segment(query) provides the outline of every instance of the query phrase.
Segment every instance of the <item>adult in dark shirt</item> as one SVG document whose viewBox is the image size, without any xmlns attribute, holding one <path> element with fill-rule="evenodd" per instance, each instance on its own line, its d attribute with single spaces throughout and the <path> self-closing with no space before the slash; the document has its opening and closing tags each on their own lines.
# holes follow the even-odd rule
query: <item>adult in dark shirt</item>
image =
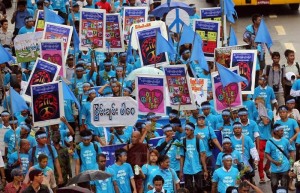
<svg viewBox="0 0 300 193">
<path fill-rule="evenodd" d="M 48 187 L 42 184 L 43 180 L 43 172 L 41 170 L 35 169 L 29 172 L 29 178 L 31 182 L 30 186 L 29 186 L 21 193 L 50 193 Z"/>
</svg>

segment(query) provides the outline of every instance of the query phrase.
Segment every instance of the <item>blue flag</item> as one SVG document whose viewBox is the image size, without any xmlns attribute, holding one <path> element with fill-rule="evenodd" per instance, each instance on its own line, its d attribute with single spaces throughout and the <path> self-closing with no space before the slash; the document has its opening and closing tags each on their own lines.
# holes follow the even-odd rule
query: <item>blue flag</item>
<svg viewBox="0 0 300 193">
<path fill-rule="evenodd" d="M 59 24 L 63 24 L 65 22 L 63 18 L 54 12 L 50 10 L 45 6 L 44 7 L 44 18 L 45 22 L 49 22 Z"/>
<path fill-rule="evenodd" d="M 62 80 L 62 84 L 63 92 L 64 100 L 70 100 L 75 102 L 79 110 L 80 110 L 80 105 L 77 99 L 74 94 L 70 89 L 67 84 L 63 81 Z"/>
<path fill-rule="evenodd" d="M 24 110 L 27 110 L 28 108 L 28 106 L 25 101 L 23 97 L 11 87 L 10 88 L 10 93 L 11 105 L 13 114 L 20 112 Z"/>
<path fill-rule="evenodd" d="M 127 55 L 126 62 L 129 63 L 130 62 L 130 58 L 132 58 L 132 45 L 131 47 L 132 35 L 133 29 L 131 29 L 129 40 L 128 46 L 127 49 Z"/>
<path fill-rule="evenodd" d="M 156 43 L 156 55 L 158 55 L 162 53 L 166 52 L 170 54 L 176 54 L 176 51 L 175 51 L 173 46 L 162 36 L 160 32 L 157 32 Z"/>
<path fill-rule="evenodd" d="M 273 44 L 273 43 L 272 39 L 268 30 L 268 28 L 265 23 L 263 17 L 262 19 L 258 29 L 255 39 L 255 42 L 265 43 L 269 49 Z"/>
<path fill-rule="evenodd" d="M 193 30 L 190 26 L 188 26 L 185 24 L 183 24 L 183 28 L 180 38 L 179 46 L 184 45 L 182 44 L 190 43 L 192 44 L 194 40 L 194 34 L 195 34 Z"/>
<path fill-rule="evenodd" d="M 74 25 L 73 26 L 73 40 L 74 52 L 76 53 L 80 52 L 79 47 L 80 42 L 78 34 Z"/>
<path fill-rule="evenodd" d="M 233 46 L 238 45 L 238 43 L 236 35 L 234 30 L 232 26 L 231 25 L 230 30 L 229 45 L 229 46 Z"/>
<path fill-rule="evenodd" d="M 2 45 L 1 43 L 0 45 L 0 57 L 1 55 L 0 60 L 0 64 L 2 64 L 6 62 L 13 61 L 14 64 L 15 62 L 15 60 L 12 56 Z"/>
<path fill-rule="evenodd" d="M 231 83 L 235 83 L 244 82 L 247 86 L 248 84 L 248 80 L 246 78 L 242 77 L 239 75 L 229 70 L 229 69 L 218 63 L 216 63 L 217 65 L 217 67 L 221 81 L 222 86 L 224 87 Z"/>
<path fill-rule="evenodd" d="M 234 8 L 235 5 L 234 4 L 232 0 L 223 0 L 224 2 L 224 15 L 226 15 L 227 20 L 232 23 L 235 23 L 234 17 L 232 16 L 236 16 L 237 18 L 237 14 Z"/>
<path fill-rule="evenodd" d="M 201 37 L 197 34 L 199 37 L 200 38 L 195 38 L 195 40 L 193 44 L 192 53 L 190 60 L 193 61 L 197 60 L 199 65 L 200 65 L 201 68 L 207 71 L 209 71 L 209 70 L 206 59 L 203 52 L 202 47 L 202 42 Z M 194 33 L 196 33 L 195 31 Z"/>
</svg>

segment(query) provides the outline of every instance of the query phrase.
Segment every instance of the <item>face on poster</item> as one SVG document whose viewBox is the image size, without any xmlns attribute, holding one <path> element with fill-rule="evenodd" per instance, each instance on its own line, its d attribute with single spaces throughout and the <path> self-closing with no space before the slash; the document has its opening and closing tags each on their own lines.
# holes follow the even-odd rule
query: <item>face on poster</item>
<svg viewBox="0 0 300 193">
<path fill-rule="evenodd" d="M 24 99 L 29 102 L 30 102 L 31 98 L 31 91 L 30 89 L 32 85 L 37 85 L 47 83 L 49 83 L 56 79 L 57 76 L 60 69 L 60 66 L 57 65 L 48 61 L 38 58 L 34 66 L 28 81 L 28 84 L 25 90 Z"/>
<path fill-rule="evenodd" d="M 244 83 L 241 84 L 242 94 L 252 94 L 254 93 L 255 79 L 255 74 L 257 55 L 257 50 L 233 50 L 231 53 L 231 62 L 230 67 L 233 67 L 238 66 L 239 68 L 239 73 L 240 75 L 248 80 L 248 86 Z"/>
<path fill-rule="evenodd" d="M 228 68 L 230 67 L 231 58 L 231 54 L 232 50 L 246 50 L 248 46 L 249 45 L 238 45 L 236 46 L 230 46 L 217 48 L 215 49 L 215 53 L 214 58 L 215 56 L 215 61 L 224 66 Z"/>
<path fill-rule="evenodd" d="M 192 92 L 194 96 L 194 98 L 198 105 L 201 105 L 202 102 L 207 101 L 207 85 L 208 81 L 207 79 L 197 78 L 189 78 Z"/>
<path fill-rule="evenodd" d="M 125 40 L 129 41 L 130 32 L 130 28 L 132 24 L 142 23 L 147 21 L 148 15 L 148 8 L 146 7 L 124 7 L 123 16 L 123 28 L 124 36 Z"/>
<path fill-rule="evenodd" d="M 70 43 L 72 34 L 73 32 L 73 27 L 64 25 L 56 24 L 45 22 L 45 27 L 43 37 L 43 39 L 61 39 L 63 40 L 64 48 L 64 61 L 66 61 L 68 53 Z"/>
<path fill-rule="evenodd" d="M 63 44 L 62 40 L 41 40 L 40 45 L 40 55 L 43 59 L 51 62 L 60 66 L 61 68 L 59 72 L 59 75 L 65 77 L 66 75 L 66 70 L 65 68 L 63 58 L 64 60 L 63 53 Z"/>
<path fill-rule="evenodd" d="M 139 114 L 146 114 L 150 112 L 154 112 L 161 115 L 165 115 L 165 106 L 164 97 L 165 99 L 164 90 L 164 76 L 145 76 L 139 75 L 136 77 L 137 93 L 137 97 Z"/>
<path fill-rule="evenodd" d="M 120 14 L 106 14 L 106 40 L 109 44 L 110 46 L 109 51 L 112 52 L 123 52 L 125 51 L 124 42 L 123 30 L 121 29 L 121 25 Z"/>
<path fill-rule="evenodd" d="M 31 88 L 32 98 L 31 104 L 33 112 L 33 118 L 34 126 L 39 126 L 39 127 L 51 125 L 60 123 L 60 117 L 64 116 L 64 108 L 60 108 L 64 106 L 63 99 L 63 98 L 61 82 L 55 82 L 51 83 L 48 83 L 40 85 L 33 85 Z"/>
<path fill-rule="evenodd" d="M 213 72 L 212 75 L 213 95 L 214 100 L 214 104 L 216 111 L 220 112 L 224 110 L 224 109 L 237 107 L 242 106 L 242 98 L 241 87 L 241 83 L 232 83 L 228 85 L 225 87 L 222 86 L 220 77 L 218 73 L 219 72 Z M 230 70 L 238 74 L 239 73 L 238 68 L 239 67 L 232 67 L 234 68 L 230 68 Z"/>
<path fill-rule="evenodd" d="M 170 104 L 172 108 L 179 108 L 179 104 L 180 106 L 180 110 L 191 110 L 196 108 L 194 101 L 193 95 L 191 90 L 191 86 L 190 85 L 188 80 L 187 82 L 187 77 L 186 66 L 184 65 L 177 65 L 175 66 L 170 66 L 164 67 L 164 69 L 166 77 L 166 82 L 168 86 L 169 95 L 170 99 Z"/>
<path fill-rule="evenodd" d="M 106 50 L 105 41 L 105 25 L 106 19 L 105 14 L 105 10 L 101 9 L 87 9 L 83 8 L 80 12 L 80 28 L 79 32 L 80 44 L 80 50 L 83 50 L 88 51 L 92 46 L 93 45 L 95 46 L 95 50 L 100 51 L 104 51 Z"/>
<path fill-rule="evenodd" d="M 220 38 L 220 27 L 221 23 L 217 21 L 212 21 L 201 19 L 199 20 L 194 20 L 194 31 L 198 33 L 202 39 L 203 41 L 203 51 L 207 61 L 213 61 L 214 59 L 214 49 L 220 46 L 221 45 Z"/>
<path fill-rule="evenodd" d="M 15 50 L 16 54 L 17 62 L 26 62 L 35 61 L 38 56 L 40 53 L 39 46 L 38 42 L 43 38 L 43 32 L 33 32 L 35 33 L 30 33 L 18 35 L 15 37 L 14 42 Z"/>
<path fill-rule="evenodd" d="M 161 32 L 161 29 L 158 27 L 149 27 L 151 28 L 146 28 L 136 31 L 136 34 L 138 42 L 139 47 L 138 47 L 140 58 L 141 56 L 141 65 L 144 66 L 161 66 L 165 65 L 169 63 L 168 58 L 166 53 L 162 53 L 156 56 L 156 38 L 157 32 Z"/>
</svg>

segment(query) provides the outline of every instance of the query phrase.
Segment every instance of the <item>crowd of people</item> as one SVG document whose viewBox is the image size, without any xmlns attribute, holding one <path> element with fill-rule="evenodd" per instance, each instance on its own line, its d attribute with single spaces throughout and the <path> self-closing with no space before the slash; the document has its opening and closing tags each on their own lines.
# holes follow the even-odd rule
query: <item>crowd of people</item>
<svg viewBox="0 0 300 193">
<path fill-rule="evenodd" d="M 214 63 L 208 61 L 209 71 L 197 68 L 196 78 L 208 79 L 208 99 L 192 110 L 182 110 L 167 108 L 167 123 L 162 125 L 160 121 L 161 117 L 152 112 L 140 118 L 134 126 L 105 128 L 94 126 L 91 121 L 91 102 L 97 97 L 117 97 L 130 96 L 135 98 L 135 82 L 125 79 L 133 70 L 141 67 L 140 56 L 135 52 L 129 57 L 126 52 L 116 53 L 106 53 L 90 51 L 83 51 L 74 55 L 71 48 L 66 63 L 66 79 L 70 82 L 69 86 L 80 103 L 80 109 L 73 100 L 64 100 L 65 117 L 61 117 L 61 123 L 39 128 L 33 127 L 31 111 L 26 109 L 12 114 L 9 96 L 9 87 L 22 94 L 35 61 L 18 64 L 9 62 L 0 64 L 1 71 L 0 78 L 1 91 L 0 98 L 2 105 L 0 132 L 0 157 L 1 191 L 9 193 L 55 192 L 60 188 L 66 186 L 70 178 L 89 170 L 100 170 L 111 174 L 111 178 L 78 183 L 79 186 L 88 188 L 98 193 L 153 193 L 157 192 L 168 193 L 192 193 L 207 192 L 218 193 L 237 192 L 241 193 L 248 192 L 250 188 L 258 193 L 262 192 L 254 181 L 255 171 L 258 170 L 259 184 L 264 184 L 270 179 L 272 192 L 294 190 L 300 191 L 299 177 L 300 173 L 300 136 L 298 136 L 300 119 L 299 109 L 300 105 L 300 68 L 295 59 L 295 52 L 289 49 L 284 52 L 285 61 L 281 60 L 280 52 L 270 52 L 273 63 L 267 64 L 264 56 L 266 51 L 263 45 L 254 41 L 262 16 L 256 13 L 252 18 L 253 23 L 246 27 L 243 39 L 252 49 L 258 49 L 258 61 L 255 67 L 257 80 L 253 95 L 242 95 L 243 106 L 237 109 L 228 108 L 218 113 L 214 108 L 210 73 L 216 70 Z M 20 0 L 9 24 L 4 3 L 0 3 L 1 20 L 0 39 L 2 46 L 14 56 L 13 40 L 16 35 L 34 32 L 35 13 L 45 6 L 56 11 L 65 21 L 65 25 L 79 25 L 80 8 L 105 9 L 107 13 L 122 13 L 123 6 L 149 6 L 149 21 L 158 20 L 151 13 L 156 4 L 151 0 L 131 0 L 127 2 L 99 0 L 99 2 L 91 0 L 72 2 L 61 0 L 50 1 L 46 0 L 34 1 L 30 0 L 24 1 Z M 190 60 L 192 45 L 187 44 L 178 47 L 180 58 L 171 62 L 172 65 L 185 64 L 189 67 L 197 64 Z M 102 146 L 124 144 L 125 147 L 115 150 L 115 162 L 111 165 L 107 165 L 107 155 L 102 150 Z M 164 136 L 155 147 L 148 146 L 149 139 Z M 176 49 L 181 34 L 170 33 Z M 14 33 L 8 30 L 10 24 L 14 24 Z M 191 20 L 200 18 L 196 11 Z M 101 86 L 96 91 L 93 86 Z M 217 137 L 217 132 L 221 133 L 221 137 Z M 217 149 L 219 154 L 213 154 Z M 296 184 L 292 182 L 296 177 Z M 78 132 L 80 137 L 75 137 Z"/>
</svg>

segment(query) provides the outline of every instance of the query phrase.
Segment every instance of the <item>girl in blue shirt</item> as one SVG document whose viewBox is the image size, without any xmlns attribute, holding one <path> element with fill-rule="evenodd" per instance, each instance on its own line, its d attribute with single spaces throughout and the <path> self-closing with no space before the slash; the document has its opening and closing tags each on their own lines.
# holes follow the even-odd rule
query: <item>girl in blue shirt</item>
<svg viewBox="0 0 300 193">
<path fill-rule="evenodd" d="M 157 162 L 159 154 L 157 150 L 154 149 L 149 152 L 149 161 L 148 163 L 143 165 L 142 168 L 141 172 L 140 170 L 143 180 L 144 178 L 144 193 L 146 193 L 148 192 L 148 188 L 147 184 L 149 183 L 150 174 L 151 175 L 153 171 L 157 170 L 160 167 L 157 164 Z"/>
</svg>

